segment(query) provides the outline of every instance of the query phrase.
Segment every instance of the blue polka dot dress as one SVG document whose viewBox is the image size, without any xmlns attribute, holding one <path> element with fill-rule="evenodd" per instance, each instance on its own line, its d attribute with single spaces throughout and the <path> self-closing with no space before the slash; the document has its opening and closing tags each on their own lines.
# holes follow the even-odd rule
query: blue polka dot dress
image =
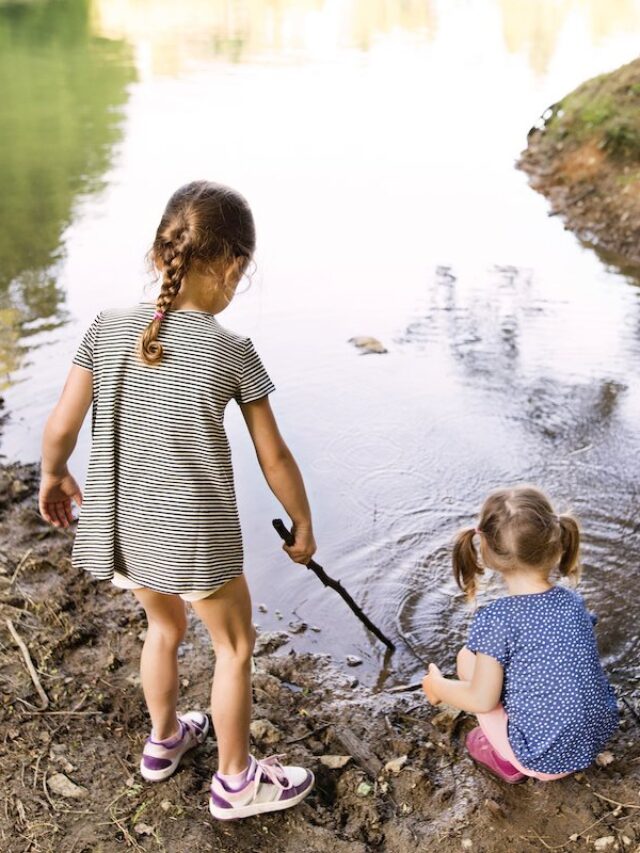
<svg viewBox="0 0 640 853">
<path fill-rule="evenodd" d="M 594 630 L 594 618 L 586 609 L 581 597 L 574 591 L 561 586 L 555 586 L 545 592 L 505 597 L 491 603 L 478 611 L 473 620 L 467 645 L 471 651 L 487 654 L 497 660 L 504 669 L 502 700 L 508 719 L 508 737 L 514 753 L 523 766 L 531 770 L 547 773 L 573 772 L 589 766 L 619 725 L 615 694 L 601 667 Z"/>
</svg>

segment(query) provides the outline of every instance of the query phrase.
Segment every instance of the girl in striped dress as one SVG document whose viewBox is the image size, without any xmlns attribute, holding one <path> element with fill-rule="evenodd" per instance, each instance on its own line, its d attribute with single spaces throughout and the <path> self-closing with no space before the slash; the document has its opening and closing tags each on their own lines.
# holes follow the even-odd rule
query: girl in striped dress
<svg viewBox="0 0 640 853">
<path fill-rule="evenodd" d="M 283 766 L 273 757 L 257 761 L 249 752 L 251 701 L 250 669 L 254 638 L 250 597 L 243 571 L 243 553 L 230 453 L 223 422 L 225 408 L 232 399 L 239 404 L 268 484 L 293 522 L 294 544 L 284 549 L 295 562 L 306 564 L 316 550 L 305 487 L 295 460 L 280 435 L 267 396 L 275 389 L 250 339 L 226 330 L 215 317 L 228 305 L 255 251 L 255 228 L 247 201 L 230 188 L 201 180 L 181 187 L 169 200 L 156 234 L 150 257 L 163 279 L 156 304 L 141 302 L 128 309 L 100 311 L 84 335 L 59 401 L 46 423 L 43 439 L 39 504 L 42 516 L 55 526 L 68 527 L 72 521 L 72 501 L 82 506 L 72 553 L 73 566 L 133 591 L 147 614 L 148 628 L 141 656 L 141 681 L 153 729 L 143 748 L 140 771 L 148 781 L 164 780 L 176 770 L 184 753 L 205 741 L 209 726 L 206 714 L 196 710 L 177 714 L 178 684 L 177 649 L 186 631 L 186 600 L 209 630 L 217 659 L 210 698 L 218 749 L 218 770 L 212 778 L 209 807 L 214 818 L 231 819 L 287 808 L 301 801 L 313 787 L 313 773 L 299 767 Z M 92 404 L 92 445 L 84 495 L 66 466 L 87 411 Z"/>
</svg>

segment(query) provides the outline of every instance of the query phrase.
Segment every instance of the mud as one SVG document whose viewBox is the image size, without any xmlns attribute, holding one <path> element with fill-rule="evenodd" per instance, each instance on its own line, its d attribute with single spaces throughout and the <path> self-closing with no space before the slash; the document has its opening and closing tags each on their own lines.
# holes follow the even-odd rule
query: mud
<svg viewBox="0 0 640 853">
<path fill-rule="evenodd" d="M 261 636 L 254 685 L 254 748 L 257 755 L 285 752 L 289 761 L 311 767 L 318 778 L 314 793 L 297 809 L 230 824 L 214 823 L 207 810 L 207 790 L 217 755 L 213 738 L 185 759 L 177 775 L 163 784 L 146 784 L 137 771 L 141 748 L 149 725 L 138 677 L 138 660 L 145 628 L 144 614 L 131 594 L 77 573 L 69 563 L 73 532 L 47 528 L 36 509 L 37 470 L 33 466 L 13 465 L 0 469 L 0 609 L 0 634 L 3 805 L 0 811 L 0 848 L 11 853 L 50 851 L 61 853 L 103 853 L 126 850 L 250 853 L 267 850 L 277 853 L 339 853 L 443 851 L 631 850 L 640 851 L 640 748 L 638 711 L 630 704 L 622 706 L 623 724 L 601 765 L 551 785 L 531 781 L 511 788 L 477 769 L 464 752 L 464 738 L 475 722 L 467 715 L 430 708 L 418 693 L 376 693 L 358 682 L 358 670 L 324 656 L 293 653 L 288 636 Z M 183 708 L 207 708 L 214 657 L 204 631 L 190 612 L 190 632 L 180 651 Z M 6 620 L 25 643 L 49 704 L 45 711 L 38 710 L 42 701 Z"/>
</svg>

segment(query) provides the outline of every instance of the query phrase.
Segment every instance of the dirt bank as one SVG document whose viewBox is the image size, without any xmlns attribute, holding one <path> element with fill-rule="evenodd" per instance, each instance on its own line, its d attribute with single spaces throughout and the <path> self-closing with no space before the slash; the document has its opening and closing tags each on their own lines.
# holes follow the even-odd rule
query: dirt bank
<svg viewBox="0 0 640 853">
<path fill-rule="evenodd" d="M 98 853 L 127 849 L 184 853 L 249 853 L 267 849 L 277 853 L 341 853 L 437 851 L 517 851 L 601 849 L 640 850 L 640 728 L 630 709 L 624 708 L 623 728 L 611 746 L 611 762 L 549 786 L 531 782 L 511 788 L 478 771 L 464 753 L 463 737 L 474 723 L 469 717 L 430 709 L 418 694 L 375 694 L 357 683 L 357 670 L 337 666 L 327 657 L 294 654 L 292 637 L 274 652 L 278 637 L 262 637 L 266 650 L 257 656 L 254 726 L 256 752 L 286 752 L 290 760 L 311 767 L 317 775 L 317 789 L 299 809 L 229 825 L 212 822 L 207 809 L 207 790 L 217 751 L 213 739 L 189 757 L 173 779 L 157 785 L 145 783 L 136 771 L 148 724 L 137 672 L 144 617 L 131 594 L 91 580 L 69 567 L 71 534 L 46 527 L 36 512 L 37 471 L 31 466 L 14 465 L 0 469 L 0 534 L 4 543 L 0 559 L 0 631 L 3 807 L 0 811 L 0 849 L 17 852 Z M 188 638 L 181 650 L 184 707 L 206 708 L 213 654 L 199 625 L 192 619 Z M 41 701 L 7 620 L 27 646 L 49 706 L 43 713 L 35 709 Z"/>
<path fill-rule="evenodd" d="M 588 81 L 547 109 L 528 137 L 528 146 L 517 165 L 529 174 L 532 187 L 546 196 L 551 202 L 551 215 L 562 215 L 567 228 L 575 232 L 584 241 L 603 251 L 608 259 L 622 266 L 640 270 L 640 59 L 611 72 Z"/>
</svg>

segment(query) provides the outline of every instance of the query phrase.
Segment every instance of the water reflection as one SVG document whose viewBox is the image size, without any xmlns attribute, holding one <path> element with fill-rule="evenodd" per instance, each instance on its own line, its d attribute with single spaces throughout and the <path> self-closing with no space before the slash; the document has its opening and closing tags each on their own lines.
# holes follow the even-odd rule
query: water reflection
<svg viewBox="0 0 640 853">
<path fill-rule="evenodd" d="M 121 138 L 121 109 L 127 99 L 126 86 L 133 78 L 129 49 L 123 42 L 109 42 L 92 35 L 88 0 L 60 0 L 54 2 L 0 4 L 0 77 L 3 81 L 0 117 L 3 130 L 0 140 L 0 281 L 3 306 L 0 316 L 0 369 L 3 379 L 16 370 L 35 334 L 50 330 L 64 321 L 64 291 L 59 282 L 63 232 L 71 222 L 79 196 L 98 190 L 111 161 L 113 145 Z"/>
</svg>

